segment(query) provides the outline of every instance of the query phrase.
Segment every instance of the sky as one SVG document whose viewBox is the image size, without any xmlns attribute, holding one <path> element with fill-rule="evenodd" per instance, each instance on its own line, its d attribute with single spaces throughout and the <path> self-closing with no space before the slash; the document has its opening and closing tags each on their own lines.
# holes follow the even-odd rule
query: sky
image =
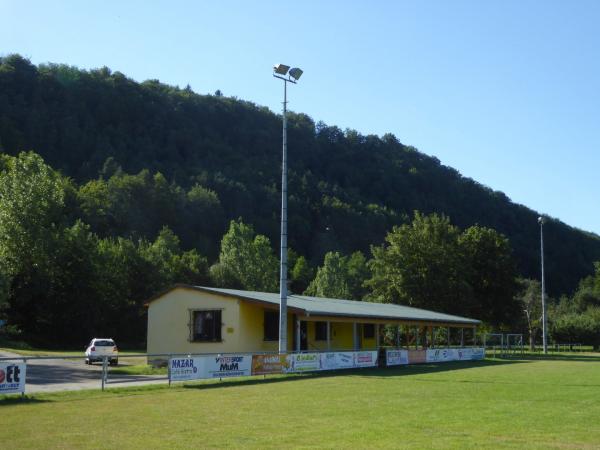
<svg viewBox="0 0 600 450">
<path fill-rule="evenodd" d="M 64 63 L 86 69 L 107 66 L 139 81 L 154 79 L 182 87 L 188 84 L 200 95 L 217 91 L 281 111 L 282 83 L 271 76 L 273 64 L 282 63 L 304 69 L 300 82 L 288 90 L 289 108 L 326 123 L 368 134 L 394 133 L 401 142 L 439 159 L 442 163 L 528 207 L 582 229 L 600 234 L 600 26 L 600 1 L 509 0 L 497 1 L 305 0 L 301 2 L 249 1 L 44 1 L 0 0 L 0 56 L 18 52 L 35 63 Z"/>
</svg>

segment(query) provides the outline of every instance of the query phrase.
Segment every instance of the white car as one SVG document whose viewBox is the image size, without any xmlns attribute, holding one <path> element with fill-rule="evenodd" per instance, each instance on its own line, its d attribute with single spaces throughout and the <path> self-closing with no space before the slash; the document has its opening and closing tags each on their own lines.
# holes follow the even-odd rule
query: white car
<svg viewBox="0 0 600 450">
<path fill-rule="evenodd" d="M 86 347 L 85 352 L 86 357 L 85 362 L 87 364 L 91 364 L 96 361 L 102 362 L 104 357 L 106 356 L 111 365 L 118 365 L 118 349 L 113 339 L 107 338 L 93 338 Z"/>
</svg>

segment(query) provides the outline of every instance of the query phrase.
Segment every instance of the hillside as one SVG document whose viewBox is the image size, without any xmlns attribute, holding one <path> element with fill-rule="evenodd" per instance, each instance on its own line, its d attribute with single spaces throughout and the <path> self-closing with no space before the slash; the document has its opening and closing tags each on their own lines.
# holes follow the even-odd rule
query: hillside
<svg viewBox="0 0 600 450">
<path fill-rule="evenodd" d="M 87 71 L 64 65 L 34 65 L 17 54 L 0 58 L 0 151 L 13 155 L 23 150 L 35 150 L 50 164 L 82 185 L 101 176 L 107 178 L 117 170 L 135 174 L 143 170 L 162 173 L 167 181 L 187 189 L 196 184 L 216 193 L 220 210 L 204 210 L 199 220 L 212 222 L 200 240 L 181 236 L 184 246 L 194 246 L 213 260 L 229 219 L 241 217 L 276 243 L 278 239 L 281 117 L 253 103 L 219 95 L 201 95 L 152 80 L 138 83 L 106 68 Z M 436 159 L 399 142 L 393 135 L 372 136 L 315 122 L 308 115 L 291 113 L 289 121 L 290 206 L 290 246 L 317 265 L 326 251 L 335 249 L 347 253 L 358 249 L 368 254 L 370 244 L 379 244 L 392 225 L 401 223 L 415 211 L 444 213 L 461 228 L 477 223 L 491 227 L 509 236 L 523 276 L 539 278 L 539 231 L 536 211 L 511 202 L 503 193 L 492 190 L 442 164 Z M 593 262 L 600 260 L 600 237 L 568 226 L 556 219 L 546 224 L 547 284 L 551 296 L 573 291 L 580 279 L 593 272 Z M 138 222 L 182 221 L 159 210 L 140 209 Z M 122 229 L 119 233 L 154 238 L 160 227 L 157 222 L 155 227 Z M 99 235 L 115 232 L 92 223 Z"/>
</svg>

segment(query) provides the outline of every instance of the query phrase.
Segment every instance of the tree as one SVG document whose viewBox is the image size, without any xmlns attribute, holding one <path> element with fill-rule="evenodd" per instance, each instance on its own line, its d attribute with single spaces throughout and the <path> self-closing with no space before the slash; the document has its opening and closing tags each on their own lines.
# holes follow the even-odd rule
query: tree
<svg viewBox="0 0 600 450">
<path fill-rule="evenodd" d="M 215 284 L 225 287 L 239 286 L 244 289 L 257 291 L 276 292 L 278 288 L 278 261 L 274 255 L 268 238 L 262 235 L 256 235 L 252 226 L 244 224 L 241 220 L 231 221 L 228 232 L 223 236 L 218 263 L 211 268 L 211 275 Z"/>
<path fill-rule="evenodd" d="M 489 323 L 494 326 L 504 325 L 510 327 L 522 313 L 515 298 L 519 287 L 516 279 L 517 273 L 511 247 L 507 238 L 492 229 L 478 226 L 472 226 L 463 232 L 459 238 L 459 246 L 464 259 L 462 276 L 469 285 L 471 300 L 464 298 L 465 304 L 467 301 L 471 304 L 464 307 L 472 317 L 476 317 Z"/>
<path fill-rule="evenodd" d="M 541 284 L 537 280 L 525 279 L 521 279 L 519 282 L 521 289 L 517 297 L 517 299 L 520 303 L 525 316 L 526 323 L 529 339 L 530 350 L 534 351 L 535 345 L 536 337 L 542 326 L 541 288 Z"/>
<path fill-rule="evenodd" d="M 401 304 L 454 313 L 463 313 L 462 300 L 465 295 L 470 295 L 464 279 L 461 254 L 458 242 L 459 230 L 451 224 L 447 217 L 434 214 L 426 216 L 416 212 L 412 223 L 393 228 L 386 238 L 386 244 L 379 247 L 372 247 L 373 258 L 368 263 L 372 276 L 366 283 L 371 289 L 370 299 L 374 301 Z"/>
<path fill-rule="evenodd" d="M 337 252 L 328 252 L 325 256 L 323 266 L 318 268 L 315 278 L 309 285 L 304 294 L 313 296 L 346 299 L 362 300 L 365 290 L 363 286 L 364 282 L 368 276 L 368 270 L 366 266 L 366 259 L 360 252 L 356 252 L 349 257 L 343 256 Z"/>
</svg>

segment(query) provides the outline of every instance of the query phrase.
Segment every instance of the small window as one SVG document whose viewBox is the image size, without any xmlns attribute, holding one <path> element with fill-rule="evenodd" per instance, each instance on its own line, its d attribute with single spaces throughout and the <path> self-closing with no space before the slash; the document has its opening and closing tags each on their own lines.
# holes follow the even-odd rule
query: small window
<svg viewBox="0 0 600 450">
<path fill-rule="evenodd" d="M 375 325 L 373 324 L 364 324 L 363 327 L 363 338 L 367 339 L 371 339 L 375 337 Z"/>
<path fill-rule="evenodd" d="M 222 325 L 221 320 L 221 310 L 209 310 L 205 311 L 193 311 L 193 341 L 202 342 L 221 342 L 221 329 Z"/>
<path fill-rule="evenodd" d="M 278 311 L 274 311 L 264 310 L 264 341 L 278 341 L 279 337 L 279 315 Z"/>
<path fill-rule="evenodd" d="M 315 322 L 315 340 L 318 341 L 326 341 L 327 339 L 327 324 L 326 322 L 318 321 L 320 322 Z"/>
<path fill-rule="evenodd" d="M 99 346 L 115 346 L 115 345 L 114 341 L 110 340 L 99 340 L 95 341 L 94 345 Z"/>
</svg>

